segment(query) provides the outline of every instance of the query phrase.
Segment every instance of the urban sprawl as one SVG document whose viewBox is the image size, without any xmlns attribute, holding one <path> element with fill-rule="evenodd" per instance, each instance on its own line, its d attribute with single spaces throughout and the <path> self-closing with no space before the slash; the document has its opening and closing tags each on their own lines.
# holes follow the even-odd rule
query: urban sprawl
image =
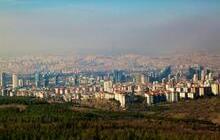
<svg viewBox="0 0 220 140">
<path fill-rule="evenodd" d="M 26 96 L 35 97 L 47 100 L 49 102 L 68 102 L 81 103 L 82 101 L 93 100 L 101 100 L 105 101 L 114 100 L 120 103 L 120 107 L 124 109 L 131 104 L 136 103 L 138 97 L 142 97 L 146 100 L 146 104 L 150 106 L 151 105 L 166 102 L 172 103 L 182 100 L 191 100 L 203 97 L 216 96 L 220 95 L 220 85 L 218 73 L 216 73 L 212 70 L 201 66 L 191 67 L 186 71 L 172 71 L 172 67 L 169 66 L 159 70 L 137 71 L 118 70 L 94 72 L 74 72 L 70 73 L 60 72 L 37 72 L 30 74 L 13 74 L 5 72 L 1 72 L 1 96 Z"/>
</svg>

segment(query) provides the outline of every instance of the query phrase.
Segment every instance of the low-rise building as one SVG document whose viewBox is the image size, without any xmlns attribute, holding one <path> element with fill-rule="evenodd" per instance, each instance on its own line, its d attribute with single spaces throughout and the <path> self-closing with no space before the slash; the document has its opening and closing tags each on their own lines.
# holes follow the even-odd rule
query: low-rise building
<svg viewBox="0 0 220 140">
<path fill-rule="evenodd" d="M 44 93 L 39 91 L 40 92 L 36 92 L 35 95 L 35 97 L 40 98 L 44 98 Z"/>
<path fill-rule="evenodd" d="M 113 93 L 103 92 L 99 93 L 99 92 L 95 94 L 95 97 L 101 99 L 105 99 L 109 100 L 110 99 L 114 99 L 115 98 L 115 94 Z"/>
<path fill-rule="evenodd" d="M 168 92 L 164 95 L 166 95 L 166 98 L 167 102 L 177 102 L 179 99 L 179 94 L 176 92 Z"/>
<path fill-rule="evenodd" d="M 199 90 L 199 96 L 201 97 L 205 96 L 206 92 L 205 94 L 205 87 L 200 87 Z"/>
<path fill-rule="evenodd" d="M 131 94 L 127 93 L 115 93 L 115 100 L 119 101 L 121 105 L 121 107 L 125 108 L 128 104 L 130 104 L 134 98 Z"/>
<path fill-rule="evenodd" d="M 187 92 L 187 97 L 190 99 L 196 99 L 198 96 L 197 97 L 196 93 L 190 92 L 188 94 Z"/>
<path fill-rule="evenodd" d="M 180 92 L 179 95 L 181 99 L 187 99 L 188 97 L 187 98 L 187 93 L 185 92 Z"/>
<path fill-rule="evenodd" d="M 183 92 L 187 93 L 191 91 L 190 90 L 188 87 L 184 87 L 183 90 Z"/>
<path fill-rule="evenodd" d="M 147 105 L 151 105 L 154 104 L 154 99 L 152 94 L 147 93 L 146 95 L 145 93 L 146 102 L 147 100 Z"/>
<path fill-rule="evenodd" d="M 199 94 L 199 87 L 191 87 L 191 88 L 190 92 L 194 93 Z"/>
<path fill-rule="evenodd" d="M 215 83 L 211 85 L 211 91 L 213 95 L 219 95 L 219 84 Z"/>
</svg>

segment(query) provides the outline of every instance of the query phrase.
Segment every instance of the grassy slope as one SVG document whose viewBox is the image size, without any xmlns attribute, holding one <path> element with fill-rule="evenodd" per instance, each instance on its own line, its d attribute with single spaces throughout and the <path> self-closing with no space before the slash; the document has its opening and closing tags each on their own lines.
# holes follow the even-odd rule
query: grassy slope
<svg viewBox="0 0 220 140">
<path fill-rule="evenodd" d="M 43 101 L 38 101 L 26 98 L 4 98 L 0 97 L 0 139 L 77 139 L 152 139 L 218 139 L 220 135 L 219 112 L 220 114 L 220 98 L 215 97 L 210 99 L 201 99 L 194 101 L 186 101 L 174 104 L 165 104 L 147 108 L 147 111 L 131 112 L 111 112 L 88 108 L 73 108 L 71 104 L 48 104 Z M 26 110 L 18 108 L 22 104 L 26 106 Z M 5 104 L 13 104 L 13 106 L 5 106 Z M 19 106 L 15 105 L 19 103 Z"/>
</svg>

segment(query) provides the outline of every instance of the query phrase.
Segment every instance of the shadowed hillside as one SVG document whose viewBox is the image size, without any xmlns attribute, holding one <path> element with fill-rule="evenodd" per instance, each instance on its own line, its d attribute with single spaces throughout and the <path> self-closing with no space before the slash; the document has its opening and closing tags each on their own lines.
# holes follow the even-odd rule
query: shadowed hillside
<svg viewBox="0 0 220 140">
<path fill-rule="evenodd" d="M 205 99 L 201 99 L 197 101 L 181 102 L 173 105 L 165 104 L 147 108 L 148 111 L 132 112 L 128 112 L 124 111 L 120 112 L 103 111 L 98 109 L 83 107 L 80 109 L 69 103 L 63 104 L 48 104 L 42 101 L 34 100 L 31 98 L 8 98 L 6 103 L 6 98 L 0 97 L 0 139 L 77 139 L 126 139 L 174 139 L 178 140 L 185 139 L 205 139 L 203 140 L 211 139 L 216 140 L 220 137 L 219 110 L 220 98 Z M 21 112 L 19 107 L 25 107 Z"/>
</svg>

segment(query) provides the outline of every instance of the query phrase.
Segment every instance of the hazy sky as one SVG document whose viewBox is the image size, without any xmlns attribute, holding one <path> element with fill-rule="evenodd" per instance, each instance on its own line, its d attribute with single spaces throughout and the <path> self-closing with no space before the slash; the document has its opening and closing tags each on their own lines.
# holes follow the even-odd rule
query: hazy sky
<svg viewBox="0 0 220 140">
<path fill-rule="evenodd" d="M 83 54 L 100 54 L 109 55 L 114 54 L 137 53 L 149 55 L 171 52 L 175 50 L 181 50 L 202 49 L 207 48 L 210 50 L 220 50 L 220 0 L 0 0 L 0 55 L 4 56 L 11 55 L 31 54 L 54 53 L 58 53 L 62 54 L 72 52 Z"/>
</svg>

